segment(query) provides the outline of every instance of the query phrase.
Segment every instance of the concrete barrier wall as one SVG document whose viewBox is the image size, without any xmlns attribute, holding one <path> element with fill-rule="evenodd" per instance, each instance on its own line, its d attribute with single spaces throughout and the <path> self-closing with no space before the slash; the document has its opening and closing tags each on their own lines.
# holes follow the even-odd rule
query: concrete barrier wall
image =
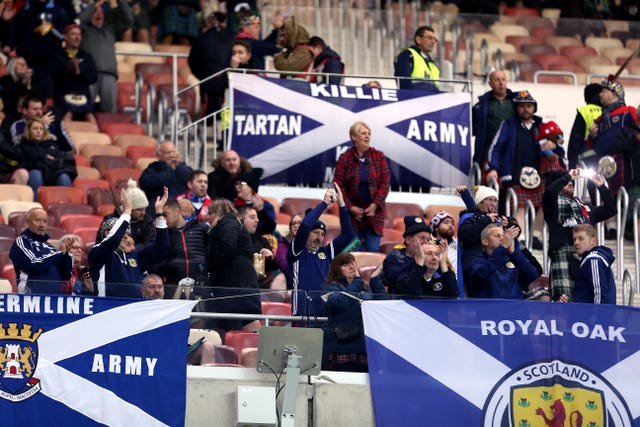
<svg viewBox="0 0 640 427">
<path fill-rule="evenodd" d="M 368 375 L 333 372 L 323 372 L 317 377 L 301 376 L 297 392 L 296 415 L 295 427 L 330 427 L 375 426 L 370 392 L 368 382 Z M 270 374 L 262 374 L 250 368 L 188 366 L 187 375 L 187 401 L 185 427 L 230 427 L 236 425 L 236 393 L 238 385 L 263 386 L 275 386 L 275 377 Z"/>
</svg>

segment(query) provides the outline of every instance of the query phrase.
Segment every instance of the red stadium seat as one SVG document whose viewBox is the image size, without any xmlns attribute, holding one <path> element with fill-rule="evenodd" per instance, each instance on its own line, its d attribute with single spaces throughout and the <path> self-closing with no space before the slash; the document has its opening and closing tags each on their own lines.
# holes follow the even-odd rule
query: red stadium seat
<svg viewBox="0 0 640 427">
<path fill-rule="evenodd" d="M 53 214 L 54 218 L 54 223 L 51 225 L 59 226 L 62 215 L 69 214 L 76 214 L 93 215 L 94 212 L 93 207 L 84 203 L 79 204 L 75 203 L 65 202 L 67 203 L 55 203 L 50 205 L 48 209 L 49 210 L 49 214 Z"/>
<path fill-rule="evenodd" d="M 107 180 L 111 186 L 115 188 L 119 181 L 128 181 L 128 179 L 132 179 L 138 181 L 142 173 L 142 171 L 136 168 L 111 168 L 113 169 L 108 169 L 104 175 Z"/>
<path fill-rule="evenodd" d="M 87 228 L 89 227 L 98 228 L 102 222 L 103 218 L 97 215 L 89 214 L 64 214 L 60 219 L 60 226 L 68 233 L 74 233 L 74 230 L 78 228 Z"/>
<path fill-rule="evenodd" d="M 586 56 L 598 56 L 598 52 L 594 48 L 586 46 L 561 46 L 560 49 L 560 53 L 576 61 L 580 58 Z"/>
<path fill-rule="evenodd" d="M 309 208 L 315 208 L 321 200 L 314 199 L 302 198 L 284 198 L 282 201 L 280 211 L 288 214 L 292 216 L 298 213 L 304 213 Z"/>
<path fill-rule="evenodd" d="M 117 136 L 121 134 L 135 134 L 144 135 L 145 133 L 144 128 L 140 125 L 135 124 L 131 123 L 105 123 L 103 127 L 103 132 L 107 133 L 111 138 L 113 142 Z"/>
<path fill-rule="evenodd" d="M 16 273 L 12 262 L 9 264 L 5 264 L 2 271 L 2 276 L 6 279 L 11 283 L 12 289 L 14 289 L 14 293 L 18 293 Z"/>
<path fill-rule="evenodd" d="M 560 54 L 536 54 L 532 56 L 533 60 L 537 62 L 542 66 L 544 70 L 550 70 L 552 66 L 557 65 L 569 65 L 573 64 L 572 59 L 564 55 Z"/>
<path fill-rule="evenodd" d="M 252 347 L 257 347 L 259 335 L 255 332 L 251 332 L 238 330 L 230 330 L 225 333 L 224 344 L 230 346 L 234 348 L 239 358 L 239 354 L 240 355 L 243 348 Z"/>
<path fill-rule="evenodd" d="M 76 227 L 73 231 L 73 233 L 79 236 L 86 247 L 86 245 L 95 243 L 97 233 L 99 228 L 97 227 Z"/>
<path fill-rule="evenodd" d="M 102 188 L 109 189 L 109 184 L 107 180 L 102 179 L 80 178 L 76 178 L 73 182 L 72 186 L 81 190 L 85 193 L 85 204 L 87 201 L 87 197 L 89 189 L 98 188 Z"/>
<path fill-rule="evenodd" d="M 136 163 L 140 158 L 147 157 L 156 157 L 156 147 L 143 146 L 131 145 L 126 147 L 126 157 L 131 159 Z"/>
<path fill-rule="evenodd" d="M 84 201 L 85 196 L 83 191 L 77 188 L 61 186 L 44 186 L 44 185 L 38 188 L 38 200 L 42 205 L 45 210 L 47 210 L 49 205 L 56 203 L 64 203 L 68 202 L 82 204 Z"/>
<path fill-rule="evenodd" d="M 11 226 L 7 224 L 0 224 L 0 237 L 11 238 L 15 239 L 17 235 L 15 229 Z"/>
<path fill-rule="evenodd" d="M 99 170 L 102 176 L 105 177 L 107 170 L 117 168 L 132 168 L 134 165 L 132 160 L 126 157 L 122 156 L 112 156 L 100 155 L 92 157 L 92 166 Z"/>
<path fill-rule="evenodd" d="M 101 112 L 95 112 L 94 114 L 98 123 L 99 129 L 102 130 L 104 124 L 109 122 L 124 123 L 133 123 L 133 118 L 128 114 L 123 113 Z"/>
<path fill-rule="evenodd" d="M 283 302 L 279 302 L 261 301 L 262 311 L 263 315 L 277 315 L 292 316 L 292 311 L 291 304 Z M 269 320 L 269 326 L 291 326 L 291 321 L 273 320 Z M 264 325 L 266 321 L 260 321 Z"/>
</svg>

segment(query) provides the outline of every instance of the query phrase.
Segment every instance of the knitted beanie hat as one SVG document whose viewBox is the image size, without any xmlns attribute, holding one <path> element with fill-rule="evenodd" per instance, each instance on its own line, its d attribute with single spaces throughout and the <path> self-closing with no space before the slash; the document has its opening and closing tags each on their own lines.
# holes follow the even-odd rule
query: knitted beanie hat
<svg viewBox="0 0 640 427">
<path fill-rule="evenodd" d="M 131 201 L 132 205 L 132 209 L 140 209 L 148 207 L 149 203 L 147 198 L 145 194 L 142 190 L 137 187 L 137 182 L 131 179 L 129 179 L 127 183 L 127 187 L 126 191 L 127 195 Z"/>
<path fill-rule="evenodd" d="M 497 192 L 493 189 L 489 187 L 483 186 L 479 186 L 477 190 L 474 198 L 474 202 L 475 202 L 477 206 L 479 204 L 487 198 L 489 197 L 493 197 L 498 198 L 498 196 Z"/>
</svg>

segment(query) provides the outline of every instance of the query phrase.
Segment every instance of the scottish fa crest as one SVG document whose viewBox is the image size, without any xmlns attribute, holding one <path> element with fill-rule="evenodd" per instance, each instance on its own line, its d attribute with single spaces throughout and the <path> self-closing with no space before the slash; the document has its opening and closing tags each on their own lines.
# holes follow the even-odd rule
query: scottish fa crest
<svg viewBox="0 0 640 427">
<path fill-rule="evenodd" d="M 38 358 L 38 351 L 37 340 L 43 331 L 40 327 L 34 333 L 32 324 L 23 324 L 20 328 L 17 323 L 8 323 L 8 328 L 0 322 L 0 398 L 14 402 L 18 402 L 27 399 L 40 391 L 41 387 L 39 380 L 33 377 L 36 369 Z"/>
<path fill-rule="evenodd" d="M 600 375 L 584 367 L 558 360 L 552 360 L 528 365 L 510 372 L 495 387 L 484 405 L 482 425 L 486 427 L 547 427 L 618 427 L 633 426 L 633 421 L 626 403 L 615 388 Z"/>
</svg>

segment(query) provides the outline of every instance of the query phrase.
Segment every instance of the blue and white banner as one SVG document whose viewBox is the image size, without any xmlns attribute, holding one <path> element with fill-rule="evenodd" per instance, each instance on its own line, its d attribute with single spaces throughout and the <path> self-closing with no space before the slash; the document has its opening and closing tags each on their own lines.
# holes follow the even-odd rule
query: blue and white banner
<svg viewBox="0 0 640 427">
<path fill-rule="evenodd" d="M 328 85 L 283 79 L 266 78 L 253 75 L 230 73 L 231 104 L 233 110 L 231 128 L 231 147 L 257 167 L 264 168 L 264 182 L 297 184 L 301 182 L 324 183 L 332 181 L 336 160 L 351 144 L 348 128 L 357 121 L 363 121 L 372 128 L 371 145 L 384 152 L 389 162 L 392 185 L 426 185 L 430 182 L 442 186 L 453 186 L 466 183 L 471 161 L 470 106 L 471 98 L 469 93 L 429 93 L 417 90 L 380 89 L 364 87 Z"/>
<path fill-rule="evenodd" d="M 0 411 L 3 425 L 12 426 L 173 426 L 184 425 L 185 411 L 187 342 L 189 330 L 188 318 L 194 302 L 177 300 L 143 300 L 57 296 L 0 294 Z"/>
<path fill-rule="evenodd" d="M 371 389 L 377 426 L 422 425 L 427 426 L 550 427 L 615 427 L 640 426 L 640 309 L 606 305 L 566 304 L 520 301 L 437 301 L 366 301 L 362 306 L 367 346 Z"/>
</svg>

